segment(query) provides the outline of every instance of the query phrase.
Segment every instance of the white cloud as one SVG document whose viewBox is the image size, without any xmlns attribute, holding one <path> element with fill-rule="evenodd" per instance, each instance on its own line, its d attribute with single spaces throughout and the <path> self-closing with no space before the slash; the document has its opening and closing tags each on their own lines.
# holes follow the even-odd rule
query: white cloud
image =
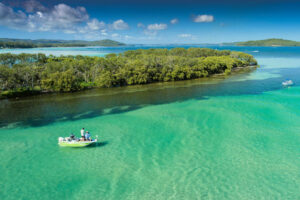
<svg viewBox="0 0 300 200">
<path fill-rule="evenodd" d="M 132 36 L 126 35 L 124 36 L 125 40 L 127 40 L 133 38 Z"/>
<path fill-rule="evenodd" d="M 101 35 L 106 36 L 108 35 L 106 31 L 108 30 L 104 29 L 102 30 L 101 31 Z"/>
<path fill-rule="evenodd" d="M 53 20 L 56 20 L 56 23 L 67 23 L 74 24 L 87 21 L 89 18 L 89 16 L 85 8 L 83 7 L 81 7 L 73 8 L 65 4 L 59 4 L 53 7 L 55 8 L 48 14 L 48 17 Z"/>
<path fill-rule="evenodd" d="M 72 31 L 78 25 L 88 21 L 89 17 L 84 7 L 73 8 L 65 4 L 59 4 L 55 6 L 50 10 L 44 12 L 42 11 L 38 11 L 31 14 L 27 14 L 22 11 L 15 11 L 10 7 L 6 6 L 2 3 L 0 3 L 0 25 L 6 26 L 12 28 L 26 30 L 31 32 L 36 31 Z"/>
<path fill-rule="evenodd" d="M 179 34 L 178 37 L 185 38 L 189 38 L 193 36 L 190 34 Z"/>
<path fill-rule="evenodd" d="M 19 30 L 24 30 L 30 32 L 34 32 L 38 31 L 45 32 L 62 32 L 68 34 L 74 34 L 74 37 L 80 39 L 87 39 L 92 40 L 101 39 L 109 37 L 128 39 L 132 37 L 127 35 L 123 36 L 116 33 L 111 34 L 107 33 L 114 30 L 124 30 L 129 28 L 129 25 L 124 20 L 120 19 L 115 21 L 111 24 L 106 24 L 104 22 L 94 18 L 90 18 L 89 15 L 84 7 L 72 7 L 65 4 L 59 4 L 46 8 L 40 3 L 34 0 L 30 0 L 21 4 L 24 8 L 21 10 L 17 10 L 0 2 L 0 25 Z"/>
<path fill-rule="evenodd" d="M 81 7 L 73 8 L 67 5 L 63 4 L 58 4 L 49 12 L 43 12 L 45 13 L 40 12 L 37 14 L 29 15 L 28 18 L 29 23 L 30 23 L 36 26 L 33 27 L 38 31 L 58 31 L 56 30 L 69 31 L 76 28 L 76 26 L 86 22 L 88 21 L 89 17 L 84 7 Z"/>
<path fill-rule="evenodd" d="M 145 30 L 144 28 L 144 34 L 148 36 L 153 37 L 157 35 L 158 31 L 164 30 L 167 29 L 168 25 L 167 27 L 167 24 L 159 23 L 161 24 L 154 23 L 156 24 L 149 24 Z"/>
<path fill-rule="evenodd" d="M 150 31 L 146 29 L 145 28 L 144 33 L 145 35 L 153 37 L 157 35 L 157 31 Z"/>
<path fill-rule="evenodd" d="M 69 29 L 69 30 L 63 32 L 71 34 L 74 33 L 88 34 L 91 35 L 93 34 L 91 33 L 99 35 L 100 34 L 99 31 L 100 31 L 102 36 L 106 34 L 102 34 L 104 32 L 106 32 L 106 27 L 105 23 L 96 19 L 91 19 L 93 20 L 89 20 L 84 27 L 80 26 L 74 28 L 73 31 Z"/>
<path fill-rule="evenodd" d="M 137 26 L 139 28 L 144 28 L 146 26 L 142 23 L 138 23 Z"/>
<path fill-rule="evenodd" d="M 176 18 L 173 19 L 169 22 L 172 24 L 176 24 L 180 21 Z"/>
<path fill-rule="evenodd" d="M 83 7 L 71 7 L 65 4 L 59 4 L 54 6 L 47 9 L 37 2 L 33 0 L 23 3 L 24 11 L 20 10 L 15 10 L 11 7 L 7 6 L 0 2 L 0 25 L 15 29 L 28 31 L 29 32 L 41 31 L 46 32 L 63 32 L 67 34 L 77 34 L 73 37 L 79 38 L 90 39 L 98 39 L 107 37 L 110 35 L 106 31 L 117 30 L 123 30 L 129 28 L 128 24 L 121 19 L 114 22 L 113 24 L 107 25 L 104 22 L 94 18 L 92 20 L 89 16 L 85 8 Z M 121 37 L 116 34 L 112 34 L 112 37 Z"/>
<path fill-rule="evenodd" d="M 212 22 L 214 21 L 214 16 L 212 15 L 198 15 L 194 17 L 193 20 L 193 21 L 197 23 Z"/>
<path fill-rule="evenodd" d="M 63 32 L 67 34 L 73 34 L 77 33 L 77 30 L 73 29 L 75 30 L 64 30 Z M 84 32 L 79 32 L 82 33 L 86 33 Z"/>
<path fill-rule="evenodd" d="M 87 27 L 91 30 L 99 30 L 105 28 L 105 24 L 102 20 L 101 22 L 96 19 L 94 19 L 88 22 L 87 23 Z"/>
<path fill-rule="evenodd" d="M 194 41 L 198 39 L 198 37 L 194 35 L 186 33 L 181 34 L 177 35 L 178 37 L 179 39 L 180 37 L 180 41 L 184 40 L 188 40 L 189 41 L 194 40 Z"/>
<path fill-rule="evenodd" d="M 16 28 L 17 27 L 21 27 L 24 25 L 22 24 L 27 24 L 27 16 L 24 12 L 20 11 L 16 12 L 10 7 L 6 6 L 2 3 L 0 1 L 0 25 L 12 27 Z"/>
<path fill-rule="evenodd" d="M 151 24 L 147 26 L 147 29 L 151 31 L 155 31 L 168 29 L 167 28 L 167 24 L 163 24 L 162 23 L 158 24 Z"/>
<path fill-rule="evenodd" d="M 40 2 L 33 0 L 27 0 L 29 1 L 25 1 L 23 4 L 24 9 L 28 12 L 46 11 L 47 9 L 47 8 L 43 6 Z"/>
<path fill-rule="evenodd" d="M 124 30 L 129 29 L 129 25 L 121 19 L 118 20 L 117 19 L 114 23 L 113 21 L 112 28 L 115 30 Z"/>
<path fill-rule="evenodd" d="M 40 17 L 43 17 L 43 13 L 39 11 L 35 13 Z"/>
<path fill-rule="evenodd" d="M 117 33 L 113 33 L 115 34 L 110 35 L 115 38 L 115 37 L 119 37 L 120 35 Z"/>
<path fill-rule="evenodd" d="M 91 33 L 87 33 L 83 35 L 77 35 L 79 34 L 74 35 L 75 38 L 80 40 L 84 39 L 85 40 L 99 40 L 104 38 L 97 32 L 89 32 Z"/>
</svg>

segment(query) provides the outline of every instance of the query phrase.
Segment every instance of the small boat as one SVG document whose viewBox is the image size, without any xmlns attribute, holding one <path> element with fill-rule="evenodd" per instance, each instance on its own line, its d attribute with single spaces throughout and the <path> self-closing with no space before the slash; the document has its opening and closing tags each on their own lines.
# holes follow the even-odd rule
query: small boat
<svg viewBox="0 0 300 200">
<path fill-rule="evenodd" d="M 97 135 L 96 138 L 96 139 L 87 140 L 83 141 L 74 137 L 75 138 L 67 137 L 60 137 L 58 138 L 58 142 L 59 146 L 64 147 L 86 147 L 92 144 L 93 144 L 97 143 L 98 139 Z"/>
<path fill-rule="evenodd" d="M 287 80 L 281 83 L 283 84 L 281 85 L 286 86 L 292 86 L 294 84 L 292 80 Z"/>
</svg>

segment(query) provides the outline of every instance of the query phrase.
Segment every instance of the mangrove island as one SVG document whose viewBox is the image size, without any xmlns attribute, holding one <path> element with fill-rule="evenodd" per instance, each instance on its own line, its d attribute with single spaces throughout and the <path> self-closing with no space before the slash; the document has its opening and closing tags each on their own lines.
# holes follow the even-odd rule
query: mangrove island
<svg viewBox="0 0 300 200">
<path fill-rule="evenodd" d="M 109 54 L 104 57 L 76 56 L 46 56 L 43 54 L 0 54 L 0 89 L 1 97 L 13 97 L 48 92 L 70 92 L 99 87 L 114 87 L 161 82 L 185 80 L 200 78 L 223 73 L 228 74 L 235 68 L 241 68 L 252 65 L 257 65 L 257 61 L 251 55 L 241 52 L 226 50 L 217 50 L 205 48 L 191 48 L 187 49 L 181 48 L 174 48 L 172 49 L 150 49 L 146 50 L 142 49 L 126 51 L 119 54 Z"/>
</svg>

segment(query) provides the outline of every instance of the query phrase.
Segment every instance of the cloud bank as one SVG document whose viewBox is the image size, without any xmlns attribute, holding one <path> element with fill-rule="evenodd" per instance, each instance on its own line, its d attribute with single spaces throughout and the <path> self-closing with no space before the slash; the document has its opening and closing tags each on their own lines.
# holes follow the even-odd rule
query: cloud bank
<svg viewBox="0 0 300 200">
<path fill-rule="evenodd" d="M 43 6 L 40 2 L 33 0 L 28 0 L 30 1 L 25 1 L 23 4 L 24 9 L 28 12 L 29 12 L 33 13 L 31 12 L 42 11 L 46 11 L 47 9 L 47 8 Z"/>
<path fill-rule="evenodd" d="M 4 4 L 0 2 L 0 25 L 19 30 L 24 30 L 30 32 L 58 32 L 60 31 L 69 34 L 88 34 L 87 38 L 95 37 L 98 38 L 102 36 L 108 36 L 107 31 L 122 30 L 129 29 L 129 26 L 125 21 L 121 19 L 115 21 L 111 24 L 107 25 L 106 23 L 95 18 L 91 19 L 85 8 L 80 6 L 76 7 L 72 7 L 62 3 L 49 8 L 44 7 L 42 4 L 37 1 L 33 0 L 22 2 L 23 10 L 15 10 L 11 7 Z"/>
<path fill-rule="evenodd" d="M 89 15 L 84 7 L 79 7 L 73 8 L 65 4 L 59 4 L 55 6 L 50 10 L 44 11 L 44 7 L 36 6 L 40 4 L 33 4 L 30 6 L 26 5 L 25 9 L 29 11 L 37 11 L 34 13 L 26 13 L 20 10 L 14 11 L 11 7 L 7 6 L 0 2 L 0 25 L 6 26 L 11 28 L 24 30 L 32 32 L 35 31 L 57 31 L 59 30 L 64 31 L 68 31 L 72 30 L 76 26 L 89 20 Z M 36 10 L 40 8 L 42 10 Z"/>
</svg>

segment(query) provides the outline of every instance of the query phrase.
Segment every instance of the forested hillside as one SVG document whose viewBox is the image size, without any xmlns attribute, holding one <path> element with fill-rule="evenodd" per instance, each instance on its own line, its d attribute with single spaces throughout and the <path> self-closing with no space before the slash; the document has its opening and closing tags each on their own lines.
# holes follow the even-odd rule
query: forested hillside
<svg viewBox="0 0 300 200">
<path fill-rule="evenodd" d="M 16 39 L 0 38 L 0 48 L 28 48 L 49 47 L 72 47 L 93 46 L 121 46 L 126 45 L 123 43 L 107 39 L 103 40 L 95 41 L 73 40 L 46 40 L 44 39 L 36 40 Z"/>
<path fill-rule="evenodd" d="M 238 46 L 300 46 L 300 42 L 290 40 L 278 39 L 268 39 L 264 40 L 256 40 L 252 41 L 240 42 L 234 43 Z"/>
</svg>

